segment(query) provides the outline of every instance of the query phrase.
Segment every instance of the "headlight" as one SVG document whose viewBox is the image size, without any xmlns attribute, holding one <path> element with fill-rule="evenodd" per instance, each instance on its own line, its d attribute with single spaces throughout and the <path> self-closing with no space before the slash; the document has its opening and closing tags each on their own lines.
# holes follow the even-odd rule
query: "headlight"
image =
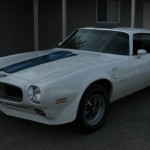
<svg viewBox="0 0 150 150">
<path fill-rule="evenodd" d="M 31 101 L 38 104 L 40 103 L 40 95 L 41 91 L 40 93 L 40 88 L 36 86 L 30 86 L 28 90 L 28 95 Z"/>
</svg>

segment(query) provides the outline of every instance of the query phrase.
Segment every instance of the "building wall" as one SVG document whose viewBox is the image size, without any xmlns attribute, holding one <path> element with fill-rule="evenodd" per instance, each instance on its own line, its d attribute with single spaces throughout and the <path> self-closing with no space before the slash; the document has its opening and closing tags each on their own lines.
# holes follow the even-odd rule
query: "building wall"
<svg viewBox="0 0 150 150">
<path fill-rule="evenodd" d="M 137 1 L 136 2 L 136 10 L 135 14 L 136 12 L 135 19 L 135 26 L 138 27 L 143 27 L 143 8 L 144 0 L 139 0 Z"/>
<path fill-rule="evenodd" d="M 131 0 L 120 0 L 120 22 L 119 26 L 128 27 L 130 27 L 131 23 Z"/>
<path fill-rule="evenodd" d="M 48 49 L 54 47 L 60 42 L 61 42 L 62 38 L 62 14 L 61 16 L 62 9 L 62 5 L 61 0 L 43 0 L 39 1 L 39 36 L 40 46 L 40 50 L 43 50 Z"/>
<path fill-rule="evenodd" d="M 96 14 L 96 0 L 67 0 L 67 35 L 68 35 L 74 30 L 81 27 L 93 26 L 108 27 L 126 26 L 130 26 L 131 3 L 131 0 L 119 0 L 121 1 L 120 14 L 120 19 L 121 17 L 120 23 L 110 24 L 112 23 L 97 23 Z M 40 50 L 51 49 L 49 48 L 56 47 L 58 44 L 62 39 L 62 0 L 40 0 L 39 3 L 39 34 Z"/>
<path fill-rule="evenodd" d="M 33 50 L 33 24 L 32 1 L 28 0 L 24 1 L 18 0 L 1 0 L 0 3 L 0 57 L 3 56 L 17 53 L 21 52 L 25 52 Z"/>
<path fill-rule="evenodd" d="M 67 23 L 68 29 L 67 27 L 68 31 L 67 29 L 68 34 L 74 30 L 74 29 L 82 27 L 91 26 L 95 26 L 96 24 L 96 0 L 68 0 L 67 5 L 67 15 L 68 13 L 67 20 L 68 21 Z"/>
<path fill-rule="evenodd" d="M 96 17 L 96 12 L 97 8 L 96 4 L 96 0 L 72 0 L 70 1 L 68 0 L 68 4 L 67 2 L 68 8 L 68 17 L 67 15 L 68 23 L 68 34 L 74 30 L 74 29 L 87 26 L 91 26 L 108 27 L 113 27 L 124 26 L 128 27 L 130 26 L 131 8 L 131 0 L 120 0 L 120 23 L 98 23 Z"/>
<path fill-rule="evenodd" d="M 33 0 L 23 0 L 25 1 L 17 0 L 1 0 L 0 5 L 0 57 L 3 56 L 23 52 L 32 51 L 34 50 L 33 17 Z M 98 23 L 96 17 L 96 11 L 97 9 L 96 0 L 67 0 L 67 36 L 74 30 L 81 27 L 97 26 L 100 27 L 114 27 L 123 26 L 130 27 L 131 18 L 131 0 L 120 0 L 120 23 Z M 62 0 L 40 0 L 39 3 L 39 45 L 41 50 L 49 49 L 57 46 L 60 41 L 62 41 Z M 142 27 L 143 21 L 143 0 L 140 0 L 136 0 L 136 22 L 135 20 L 136 27 Z M 145 2 L 150 0 L 144 0 Z"/>
</svg>

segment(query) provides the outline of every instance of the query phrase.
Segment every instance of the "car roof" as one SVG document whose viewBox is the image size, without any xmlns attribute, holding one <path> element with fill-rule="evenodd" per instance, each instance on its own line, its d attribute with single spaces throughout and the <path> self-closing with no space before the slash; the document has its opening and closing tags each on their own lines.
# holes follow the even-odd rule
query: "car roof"
<svg viewBox="0 0 150 150">
<path fill-rule="evenodd" d="M 108 30 L 113 31 L 117 31 L 126 33 L 130 35 L 132 35 L 138 33 L 150 33 L 150 29 L 138 28 L 124 27 L 110 28 L 104 28 L 92 27 L 88 27 L 86 28 L 80 28 L 83 29 L 89 29 L 102 30 L 106 30 L 110 31 Z"/>
</svg>

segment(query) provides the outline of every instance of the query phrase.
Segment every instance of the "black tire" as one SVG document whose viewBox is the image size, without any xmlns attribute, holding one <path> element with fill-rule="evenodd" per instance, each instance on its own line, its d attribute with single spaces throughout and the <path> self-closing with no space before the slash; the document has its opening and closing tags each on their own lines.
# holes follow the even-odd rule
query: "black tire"
<svg viewBox="0 0 150 150">
<path fill-rule="evenodd" d="M 99 129 L 104 122 L 108 114 L 110 104 L 109 95 L 107 91 L 103 86 L 99 85 L 94 85 L 92 86 L 85 91 L 87 92 L 84 93 L 80 102 L 78 112 L 76 121 L 83 131 L 88 132 L 93 132 Z"/>
</svg>

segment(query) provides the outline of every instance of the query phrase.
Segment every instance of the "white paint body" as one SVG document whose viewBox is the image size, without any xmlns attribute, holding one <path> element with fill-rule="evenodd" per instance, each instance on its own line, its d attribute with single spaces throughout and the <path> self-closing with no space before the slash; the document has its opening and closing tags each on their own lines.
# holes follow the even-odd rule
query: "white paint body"
<svg viewBox="0 0 150 150">
<path fill-rule="evenodd" d="M 0 83 L 7 83 L 21 88 L 23 92 L 23 101 L 19 103 L 10 101 L 0 98 L 0 110 L 8 115 L 26 119 L 46 124 L 53 125 L 62 124 L 74 121 L 76 118 L 78 108 L 81 98 L 87 87 L 96 81 L 103 79 L 107 80 L 111 83 L 112 87 L 110 101 L 112 102 L 130 94 L 146 87 L 150 85 L 150 54 L 143 55 L 139 58 L 132 55 L 132 42 L 133 34 L 142 32 L 146 33 L 150 33 L 150 30 L 130 29 L 110 29 L 112 30 L 124 32 L 129 34 L 130 38 L 130 56 L 125 56 L 110 54 L 106 54 L 94 52 L 71 50 L 66 49 L 78 55 L 76 56 L 58 60 L 27 69 L 11 74 L 6 74 L 9 76 L 2 78 L 0 76 Z M 47 54 L 57 51 L 64 50 L 64 49 L 55 48 L 50 50 L 38 52 L 33 52 L 21 54 L 14 55 L 0 58 L 0 68 L 8 66 L 15 63 Z M 41 104 L 36 104 L 31 101 L 28 96 L 28 88 L 32 85 L 40 87 L 41 91 Z M 40 116 L 35 112 L 35 108 L 42 109 L 45 113 L 47 117 Z M 66 102 L 57 104 L 57 100 L 66 98 Z M 7 73 L 0 72 L 0 74 L 5 74 Z"/>
</svg>

